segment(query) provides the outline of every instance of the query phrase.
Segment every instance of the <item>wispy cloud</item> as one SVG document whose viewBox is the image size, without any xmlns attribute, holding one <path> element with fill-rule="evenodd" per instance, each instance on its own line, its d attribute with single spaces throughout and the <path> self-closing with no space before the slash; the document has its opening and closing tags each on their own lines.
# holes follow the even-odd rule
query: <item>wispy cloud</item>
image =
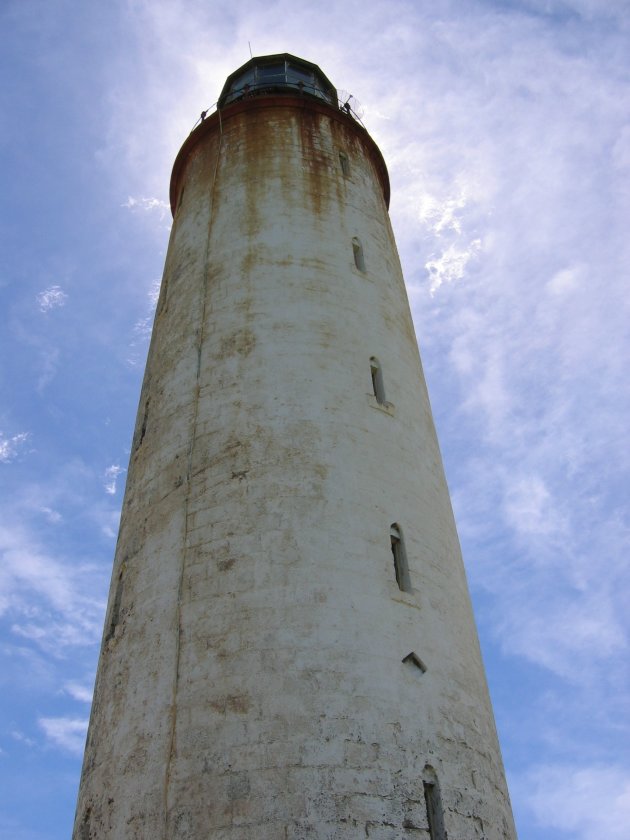
<svg viewBox="0 0 630 840">
<path fill-rule="evenodd" d="M 9 463 L 17 457 L 22 447 L 28 440 L 30 436 L 28 432 L 19 433 L 10 437 L 6 437 L 0 430 L 0 463 Z"/>
<path fill-rule="evenodd" d="M 623 573 L 628 542 L 627 514 L 619 506 L 630 464 L 625 438 L 630 391 L 622 359 L 627 358 L 627 325 L 630 314 L 624 280 L 630 253 L 621 220 L 627 217 L 628 194 L 619 190 L 616 167 L 604 150 L 617 143 L 622 160 L 625 116 L 612 102 L 609 86 L 589 77 L 605 72 L 605 60 L 584 64 L 552 42 L 563 33 L 554 29 L 545 48 L 535 37 L 540 23 L 533 20 L 516 37 L 510 16 L 497 17 L 498 30 L 483 36 L 489 48 L 503 28 L 510 51 L 500 59 L 506 88 L 485 87 L 486 102 L 472 102 L 480 88 L 464 79 L 459 93 L 446 95 L 443 102 L 460 142 L 418 151 L 435 158 L 421 173 L 405 172 L 417 205 L 404 205 L 403 232 L 419 253 L 437 254 L 411 270 L 416 289 L 415 316 L 429 352 L 424 355 L 432 388 L 434 404 L 446 375 L 452 399 L 444 425 L 454 440 L 451 482 L 456 492 L 457 517 L 464 536 L 474 585 L 494 594 L 491 622 L 502 647 L 573 682 L 579 672 L 585 682 L 602 679 L 612 685 L 628 646 L 628 621 L 623 604 L 628 595 Z M 467 39 L 473 31 L 451 20 L 444 26 Z M 469 259 L 467 243 L 484 243 Z M 624 82 L 616 93 L 624 102 L 629 92 Z M 591 114 L 602 115 L 594 132 Z M 453 173 L 450 191 L 443 173 Z M 576 86 L 590 99 L 586 108 Z M 528 42 L 536 59 L 525 57 Z M 457 440 L 467 440 L 466 449 L 457 449 Z M 541 79 L 555 79 L 547 88 Z M 584 171 L 598 174 L 584 180 Z"/>
<path fill-rule="evenodd" d="M 44 732 L 48 740 L 54 745 L 76 755 L 81 755 L 84 748 L 88 723 L 88 719 L 67 717 L 59 717 L 47 718 L 43 717 L 38 719 L 38 724 Z"/>
<path fill-rule="evenodd" d="M 161 278 L 157 278 L 152 281 L 151 285 L 147 294 L 149 300 L 149 304 L 153 311 L 157 304 L 159 296 L 161 285 Z"/>
<path fill-rule="evenodd" d="M 53 285 L 38 294 L 36 298 L 40 311 L 47 312 L 53 309 L 63 307 L 66 303 L 68 296 L 59 285 Z"/>
<path fill-rule="evenodd" d="M 630 774 L 627 769 L 619 765 L 596 764 L 583 766 L 575 765 L 553 765 L 543 764 L 515 780 L 513 795 L 522 801 L 524 807 L 532 811 L 538 824 L 549 829 L 568 833 L 576 840 L 626 840 L 630 823 Z"/>
<path fill-rule="evenodd" d="M 105 479 L 104 488 L 106 493 L 113 496 L 116 492 L 117 486 L 117 478 L 124 470 L 119 464 L 113 464 L 106 468 L 104 475 Z"/>
<path fill-rule="evenodd" d="M 450 283 L 463 278 L 469 262 L 481 252 L 481 239 L 474 239 L 462 247 L 455 243 L 450 244 L 440 255 L 427 261 L 424 265 L 431 276 L 430 292 L 433 296 L 443 283 Z"/>
<path fill-rule="evenodd" d="M 120 519 L 120 509 L 118 508 L 113 510 L 108 508 L 95 508 L 92 513 L 94 519 L 97 523 L 101 534 L 110 540 L 115 540 L 117 536 Z"/>
<path fill-rule="evenodd" d="M 515 475 L 507 482 L 504 497 L 504 514 L 507 525 L 517 534 L 542 536 L 546 538 L 551 535 L 556 539 L 563 539 L 567 532 L 568 524 L 560 512 L 543 478 L 539 475 Z"/>
<path fill-rule="evenodd" d="M 16 741 L 24 744 L 29 747 L 34 747 L 36 743 L 34 740 L 26 735 L 21 731 L 17 729 L 12 729 L 10 732 L 10 736 Z"/>
<path fill-rule="evenodd" d="M 170 210 L 170 206 L 167 202 L 157 198 L 137 197 L 129 196 L 125 202 L 121 206 L 133 211 L 156 212 L 162 220 Z"/>
<path fill-rule="evenodd" d="M 104 605 L 103 598 L 93 594 L 103 591 L 103 571 L 88 563 L 68 563 L 44 551 L 31 536 L 22 529 L 0 525 L 0 553 L 2 560 L 0 571 L 0 614 L 10 618 L 13 633 L 34 643 L 42 649 L 56 657 L 64 656 L 69 647 L 94 644 L 100 637 Z"/>
<path fill-rule="evenodd" d="M 147 343 L 151 335 L 153 319 L 151 314 L 138 319 L 134 325 L 133 332 L 134 338 L 132 342 L 132 346 L 136 346 L 136 344 L 143 344 Z"/>
<path fill-rule="evenodd" d="M 458 235 L 462 233 L 462 216 L 468 202 L 466 193 L 461 191 L 455 196 L 449 196 L 442 200 L 427 192 L 422 193 L 418 202 L 418 215 L 423 224 L 435 235 L 440 235 L 451 231 Z"/>
<path fill-rule="evenodd" d="M 46 506 L 42 507 L 40 511 L 51 524 L 57 524 L 62 521 L 63 518 L 61 513 L 58 511 Z"/>
<path fill-rule="evenodd" d="M 37 391 L 41 394 L 49 383 L 54 379 L 58 371 L 60 358 L 60 350 L 56 347 L 44 347 L 40 353 L 40 373 L 37 380 Z"/>
<path fill-rule="evenodd" d="M 70 682 L 65 684 L 64 689 L 72 698 L 80 702 L 88 703 L 92 703 L 93 692 L 91 688 L 79 683 Z"/>
<path fill-rule="evenodd" d="M 133 328 L 133 336 L 128 347 L 130 351 L 127 362 L 130 367 L 136 367 L 145 359 L 152 330 L 155 310 L 159 296 L 161 284 L 161 280 L 155 279 L 151 284 L 147 294 L 147 305 L 145 310 L 145 314 L 136 321 Z"/>
</svg>

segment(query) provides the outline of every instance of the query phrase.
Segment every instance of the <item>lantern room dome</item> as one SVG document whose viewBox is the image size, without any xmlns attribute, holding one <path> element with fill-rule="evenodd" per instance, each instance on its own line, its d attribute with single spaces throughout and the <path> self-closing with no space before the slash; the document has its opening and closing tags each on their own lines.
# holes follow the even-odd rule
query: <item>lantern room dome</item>
<svg viewBox="0 0 630 840">
<path fill-rule="evenodd" d="M 219 108 L 247 97 L 270 93 L 278 94 L 287 93 L 305 95 L 315 97 L 337 107 L 338 103 L 336 89 L 317 65 L 286 53 L 253 58 L 233 73 L 227 79 L 217 103 Z"/>
</svg>

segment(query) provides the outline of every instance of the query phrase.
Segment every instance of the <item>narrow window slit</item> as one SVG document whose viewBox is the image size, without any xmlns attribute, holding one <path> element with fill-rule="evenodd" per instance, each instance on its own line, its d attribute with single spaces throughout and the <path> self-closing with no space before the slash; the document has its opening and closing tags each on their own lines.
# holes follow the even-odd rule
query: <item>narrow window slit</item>
<svg viewBox="0 0 630 840">
<path fill-rule="evenodd" d="M 353 237 L 352 242 L 353 253 L 355 265 L 358 270 L 364 273 L 366 271 L 363 247 L 358 237 Z"/>
<path fill-rule="evenodd" d="M 350 168 L 348 156 L 345 153 L 341 152 L 339 154 L 339 160 L 342 173 L 344 177 L 350 177 Z"/>
<path fill-rule="evenodd" d="M 438 783 L 434 770 L 430 773 L 434 780 L 423 782 L 427 818 L 430 840 L 447 840 L 447 836 L 444 824 L 443 811 Z"/>
<path fill-rule="evenodd" d="M 392 523 L 390 530 L 390 535 L 391 547 L 394 563 L 396 581 L 400 590 L 411 593 L 412 589 L 402 531 L 398 524 Z"/>
<path fill-rule="evenodd" d="M 382 369 L 377 357 L 370 357 L 370 367 L 373 391 L 375 398 L 380 405 L 384 405 L 386 401 L 384 386 Z"/>
</svg>

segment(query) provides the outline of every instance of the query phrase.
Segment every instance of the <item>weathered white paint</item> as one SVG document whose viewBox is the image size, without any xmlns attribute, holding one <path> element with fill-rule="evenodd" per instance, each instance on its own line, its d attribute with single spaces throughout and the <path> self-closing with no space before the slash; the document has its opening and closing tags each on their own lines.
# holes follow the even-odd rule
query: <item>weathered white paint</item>
<svg viewBox="0 0 630 840">
<path fill-rule="evenodd" d="M 352 119 L 308 98 L 263 97 L 227 108 L 200 126 L 179 155 L 174 175 L 176 211 L 138 414 L 78 805 L 74 838 L 255 839 L 429 837 L 423 783 L 439 779 L 445 826 L 450 840 L 516 838 L 451 506 L 399 262 L 383 195 L 386 177 L 372 140 Z M 392 522 L 402 527 L 413 593 L 401 592 L 396 583 L 389 535 Z M 388 403 L 379 406 L 372 389 L 370 357 L 379 359 Z M 364 248 L 365 272 L 357 270 L 352 250 L 355 236 Z M 340 151 L 348 157 L 350 177 L 341 173 Z M 427 670 L 403 660 L 412 650 Z"/>
</svg>

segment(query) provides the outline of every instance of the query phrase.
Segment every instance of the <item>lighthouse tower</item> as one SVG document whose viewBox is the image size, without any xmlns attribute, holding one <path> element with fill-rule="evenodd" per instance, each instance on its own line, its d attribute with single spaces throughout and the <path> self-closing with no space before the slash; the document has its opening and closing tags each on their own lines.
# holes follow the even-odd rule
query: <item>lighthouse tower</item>
<svg viewBox="0 0 630 840">
<path fill-rule="evenodd" d="M 384 161 L 374 142 L 316 65 L 285 54 L 254 58 L 228 78 L 215 111 L 185 141 L 174 165 L 170 191 L 174 220 L 137 417 L 76 815 L 74 840 L 398 840 L 407 836 L 424 840 L 513 840 L 516 836 L 454 521 L 395 242 L 388 217 L 389 181 Z"/>
</svg>

